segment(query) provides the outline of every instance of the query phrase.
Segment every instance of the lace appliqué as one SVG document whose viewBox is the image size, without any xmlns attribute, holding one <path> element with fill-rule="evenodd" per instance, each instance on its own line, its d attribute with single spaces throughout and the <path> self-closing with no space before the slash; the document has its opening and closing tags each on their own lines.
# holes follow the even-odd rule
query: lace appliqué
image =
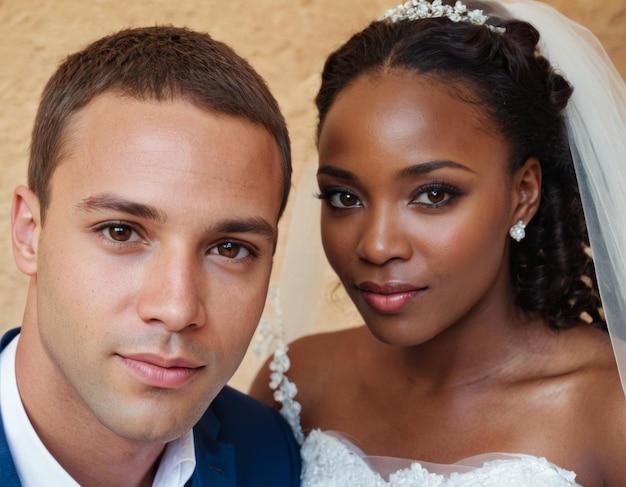
<svg viewBox="0 0 626 487">
<path fill-rule="evenodd" d="M 306 438 L 301 451 L 303 462 L 302 487 L 339 487 L 357 485 L 361 487 L 548 487 L 581 487 L 575 481 L 576 474 L 552 464 L 545 459 L 527 455 L 493 454 L 494 459 L 485 462 L 480 466 L 446 474 L 433 473 L 417 461 L 413 462 L 406 468 L 402 468 L 390 474 L 386 479 L 372 468 L 367 457 L 355 446 L 341 436 L 314 429 Z"/>
<path fill-rule="evenodd" d="M 295 384 L 289 380 L 285 374 L 288 370 L 290 366 L 290 361 L 287 354 L 288 347 L 284 342 L 275 350 L 273 358 L 269 366 L 271 371 L 270 382 L 270 387 L 274 392 L 274 399 L 282 405 L 280 411 L 292 429 L 296 440 L 300 445 L 304 442 L 304 436 L 300 422 L 301 405 L 295 398 L 297 392 L 297 388 Z"/>
<path fill-rule="evenodd" d="M 274 400 L 281 404 L 280 412 L 292 429 L 296 441 L 301 445 L 304 441 L 304 436 L 300 422 L 301 405 L 295 398 L 297 394 L 297 386 L 289 380 L 286 374 L 290 367 L 290 361 L 288 355 L 288 346 L 285 340 L 282 316 L 280 305 L 280 290 L 274 287 L 269 293 L 265 312 L 259 325 L 257 344 L 255 350 L 257 354 L 262 353 L 263 343 L 274 354 L 269 366 L 271 372 L 269 386 L 274 392 Z"/>
</svg>

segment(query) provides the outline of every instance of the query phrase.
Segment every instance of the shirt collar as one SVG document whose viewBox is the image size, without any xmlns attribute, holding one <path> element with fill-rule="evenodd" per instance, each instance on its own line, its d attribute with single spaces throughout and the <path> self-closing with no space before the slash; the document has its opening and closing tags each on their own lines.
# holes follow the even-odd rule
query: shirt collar
<svg viewBox="0 0 626 487">
<path fill-rule="evenodd" d="M 181 437 L 168 443 L 160 463 L 157 473 L 153 482 L 153 487 L 170 487 L 172 486 L 183 487 L 193 474 L 196 464 L 193 430 L 191 430 Z"/>
<path fill-rule="evenodd" d="M 15 357 L 19 334 L 0 352 L 0 403 L 7 442 L 23 487 L 38 487 L 45 478 L 48 485 L 62 485 L 66 487 L 80 487 L 78 483 L 66 472 L 41 442 L 26 413 L 18 391 L 15 370 Z M 191 430 L 183 436 L 169 443 L 166 447 L 153 482 L 153 487 L 183 487 L 192 476 L 196 463 L 193 431 Z"/>
</svg>

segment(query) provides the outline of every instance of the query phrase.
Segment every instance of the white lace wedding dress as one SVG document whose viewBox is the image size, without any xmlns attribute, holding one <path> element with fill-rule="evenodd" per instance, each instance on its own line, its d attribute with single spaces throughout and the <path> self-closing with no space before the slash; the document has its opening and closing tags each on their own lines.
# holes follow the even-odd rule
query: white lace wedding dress
<svg viewBox="0 0 626 487">
<path fill-rule="evenodd" d="M 489 453 L 472 457 L 450 465 L 444 465 L 397 458 L 368 456 L 340 433 L 314 429 L 305 438 L 300 423 L 300 405 L 296 399 L 297 388 L 285 375 L 290 365 L 285 344 L 276 350 L 270 367 L 272 371 L 270 387 L 274 390 L 275 399 L 283 404 L 281 412 L 292 428 L 297 439 L 302 445 L 301 453 L 303 462 L 302 487 L 498 487 L 572 487 L 581 485 L 575 481 L 576 474 L 556 466 L 545 459 L 523 454 Z"/>
<path fill-rule="evenodd" d="M 302 487 L 344 487 L 348 486 L 369 487 L 548 487 L 565 487 L 578 486 L 575 480 L 575 473 L 564 470 L 550 463 L 546 459 L 520 454 L 489 454 L 472 457 L 452 465 L 440 465 L 408 460 L 367 456 L 346 439 L 334 433 L 314 430 L 306 437 L 302 446 L 303 471 L 302 476 Z"/>
<path fill-rule="evenodd" d="M 531 22 L 541 33 L 540 47 L 544 56 L 564 73 L 575 89 L 564 114 L 574 161 L 578 176 L 604 310 L 621 374 L 623 387 L 626 392 L 626 293 L 622 292 L 626 278 L 626 258 L 623 250 L 626 239 L 626 225 L 614 222 L 624 222 L 626 175 L 624 168 L 626 113 L 626 85 L 602 47 L 592 33 L 542 2 L 501 2 L 512 17 Z M 575 474 L 553 465 L 545 459 L 521 454 L 487 454 L 470 458 L 453 465 L 435 465 L 417 461 L 385 458 L 368 457 L 346 438 L 331 432 L 312 430 L 305 439 L 300 424 L 300 405 L 295 399 L 297 388 L 284 376 L 289 367 L 286 345 L 282 342 L 272 363 L 272 388 L 278 401 L 283 403 L 282 412 L 302 444 L 303 470 L 303 487 L 379 487 L 455 487 L 559 487 L 576 486 Z M 286 322 L 301 323 L 303 316 L 315 315 L 306 306 L 313 302 L 310 289 L 317 289 L 322 251 L 314 258 L 311 242 L 315 242 L 319 227 L 305 226 L 290 229 L 289 235 L 303 235 L 304 241 L 291 237 L 281 281 L 291 295 L 284 301 L 292 304 L 285 313 Z M 306 210 L 319 207 L 312 204 L 311 191 L 307 188 L 296 196 L 295 223 L 319 222 L 319 215 L 306 217 Z M 301 262 L 310 262 L 306 269 L 302 268 Z M 306 249 L 306 254 L 297 253 L 296 249 Z M 312 185 L 316 177 L 307 175 Z M 315 166 L 309 165 L 314 174 Z"/>
</svg>

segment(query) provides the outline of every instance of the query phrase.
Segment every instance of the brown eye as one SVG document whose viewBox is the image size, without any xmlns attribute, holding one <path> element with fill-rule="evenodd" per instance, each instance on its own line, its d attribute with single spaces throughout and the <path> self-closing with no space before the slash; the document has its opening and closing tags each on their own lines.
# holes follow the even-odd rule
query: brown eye
<svg viewBox="0 0 626 487">
<path fill-rule="evenodd" d="M 362 204 L 358 197 L 352 193 L 345 190 L 336 190 L 334 191 L 328 190 L 326 195 L 324 197 L 328 202 L 329 205 L 335 208 L 340 209 L 354 208 L 362 206 Z"/>
<path fill-rule="evenodd" d="M 430 202 L 435 204 L 438 203 L 442 202 L 445 198 L 446 194 L 446 192 L 440 189 L 432 189 L 427 193 L 427 197 Z"/>
<path fill-rule="evenodd" d="M 109 235 L 112 239 L 116 241 L 123 242 L 130 240 L 134 231 L 130 227 L 123 225 L 111 225 L 108 230 Z"/>
<path fill-rule="evenodd" d="M 357 204 L 358 203 L 358 199 L 353 195 L 348 193 L 343 193 L 339 195 L 339 200 L 342 205 L 346 207 L 351 207 Z"/>
<path fill-rule="evenodd" d="M 229 259 L 240 260 L 246 258 L 251 252 L 244 246 L 240 244 L 233 242 L 224 242 L 217 245 L 210 250 L 209 253 L 216 254 Z"/>
<path fill-rule="evenodd" d="M 235 258 L 238 254 L 240 250 L 240 246 L 231 242 L 227 242 L 219 245 L 218 248 L 218 253 L 225 257 L 231 258 Z"/>
<path fill-rule="evenodd" d="M 464 194 L 459 188 L 446 183 L 431 183 L 416 189 L 414 199 L 411 200 L 411 203 L 427 208 L 434 209 L 440 208 L 446 206 Z"/>
</svg>

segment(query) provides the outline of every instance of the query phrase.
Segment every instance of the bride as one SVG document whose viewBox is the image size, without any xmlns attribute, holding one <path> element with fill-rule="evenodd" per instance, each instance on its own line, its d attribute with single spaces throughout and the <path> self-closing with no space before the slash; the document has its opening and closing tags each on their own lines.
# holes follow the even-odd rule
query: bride
<svg viewBox="0 0 626 487">
<path fill-rule="evenodd" d="M 392 10 L 353 37 L 327 59 L 317 97 L 319 166 L 317 176 L 322 207 L 322 239 L 326 256 L 365 322 L 363 327 L 305 337 L 289 345 L 290 366 L 283 347 L 253 383 L 252 394 L 281 409 L 303 443 L 303 486 L 463 486 L 626 486 L 626 404 L 615 357 L 624 357 L 626 258 L 623 251 L 626 240 L 626 88 L 593 35 L 545 5 L 528 1 L 469 5 L 413 0 Z"/>
</svg>

